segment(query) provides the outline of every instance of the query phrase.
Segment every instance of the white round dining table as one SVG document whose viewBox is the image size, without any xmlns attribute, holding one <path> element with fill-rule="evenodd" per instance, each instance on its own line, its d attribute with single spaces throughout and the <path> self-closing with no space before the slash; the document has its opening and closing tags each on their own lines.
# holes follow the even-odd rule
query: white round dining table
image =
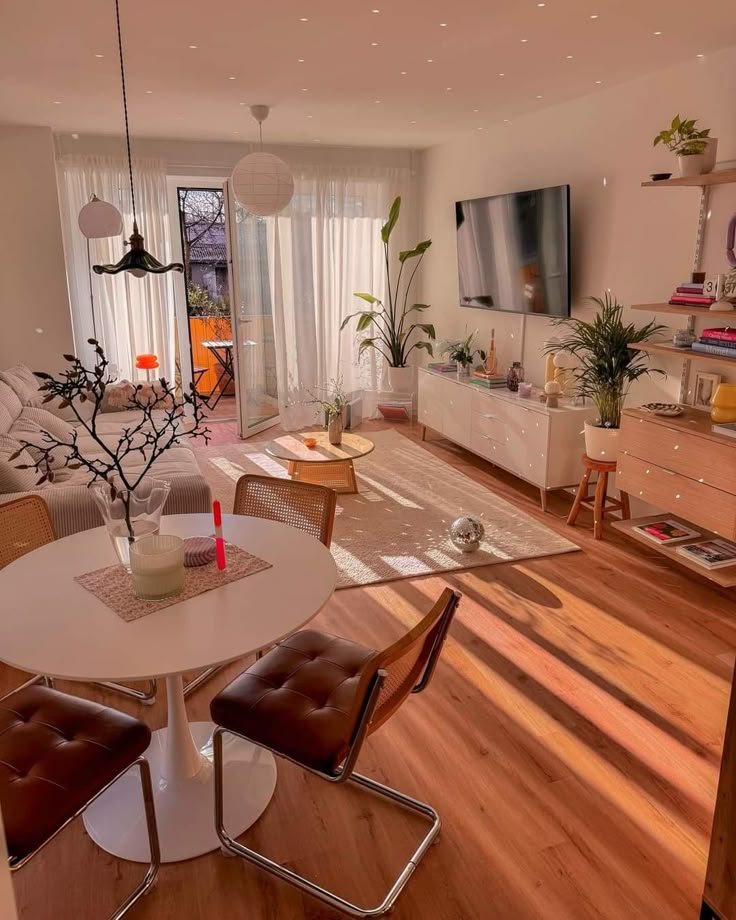
<svg viewBox="0 0 736 920">
<path fill-rule="evenodd" d="M 137 681 L 166 678 L 168 717 L 166 727 L 155 732 L 146 755 L 151 766 L 162 857 L 165 862 L 183 861 L 220 847 L 215 830 L 211 722 L 188 722 L 182 683 L 183 673 L 229 662 L 266 647 L 298 630 L 319 612 L 335 589 L 336 567 L 329 550 L 312 536 L 291 526 L 248 516 L 223 515 L 224 539 L 270 563 L 271 567 L 127 623 L 75 580 L 75 576 L 117 563 L 115 552 L 104 527 L 57 540 L 22 557 L 0 571 L 0 659 L 18 669 L 74 681 Z M 226 736 L 224 752 L 226 824 L 237 837 L 265 811 L 276 786 L 276 765 L 271 752 L 232 736 Z M 99 846 L 118 857 L 141 862 L 149 862 L 145 817 L 137 775 L 127 774 L 85 811 L 86 830 Z M 206 514 L 164 516 L 160 532 L 185 536 L 212 534 L 212 517 Z"/>
</svg>

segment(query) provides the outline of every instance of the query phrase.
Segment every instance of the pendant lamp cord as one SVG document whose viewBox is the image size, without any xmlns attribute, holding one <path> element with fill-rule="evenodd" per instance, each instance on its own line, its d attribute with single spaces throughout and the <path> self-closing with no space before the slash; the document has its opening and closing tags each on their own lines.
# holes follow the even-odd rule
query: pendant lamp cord
<svg viewBox="0 0 736 920">
<path fill-rule="evenodd" d="M 89 285 L 89 291 L 91 308 L 93 331 L 93 338 L 97 341 L 97 335 L 95 310 L 91 264 L 90 245 L 90 239 L 86 238 L 87 256 L 87 262 Z"/>
<path fill-rule="evenodd" d="M 125 75 L 121 29 L 119 7 L 119 0 L 115 0 L 115 4 L 118 44 L 121 76 L 124 115 L 129 177 L 132 203 L 133 219 L 134 225 L 137 225 L 136 207 L 133 176 L 128 114 L 127 99 Z"/>
<path fill-rule="evenodd" d="M 262 122 L 259 122 L 259 131 L 260 145 L 261 153 L 263 149 L 262 128 Z"/>
</svg>

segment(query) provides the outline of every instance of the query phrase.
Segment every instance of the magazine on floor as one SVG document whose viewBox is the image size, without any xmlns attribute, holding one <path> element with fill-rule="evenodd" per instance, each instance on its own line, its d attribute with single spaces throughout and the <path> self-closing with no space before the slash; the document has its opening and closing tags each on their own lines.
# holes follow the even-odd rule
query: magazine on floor
<svg viewBox="0 0 736 920">
<path fill-rule="evenodd" d="M 678 546 L 677 553 L 706 568 L 711 569 L 721 568 L 736 564 L 736 545 L 725 540 L 711 540 L 706 542 Z"/>
</svg>

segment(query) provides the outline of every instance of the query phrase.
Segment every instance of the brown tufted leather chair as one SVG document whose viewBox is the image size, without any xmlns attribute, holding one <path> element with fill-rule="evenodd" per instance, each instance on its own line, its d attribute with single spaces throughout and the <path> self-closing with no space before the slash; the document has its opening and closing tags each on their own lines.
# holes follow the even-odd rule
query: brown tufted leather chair
<svg viewBox="0 0 736 920">
<path fill-rule="evenodd" d="M 304 630 L 277 644 L 226 687 L 211 701 L 211 716 L 217 727 L 213 736 L 215 776 L 215 825 L 224 852 L 246 859 L 339 910 L 357 918 L 375 917 L 387 914 L 440 830 L 441 822 L 434 808 L 353 770 L 365 739 L 391 717 L 411 693 L 419 693 L 428 686 L 461 595 L 447 588 L 430 612 L 405 635 L 381 652 L 344 639 L 312 630 Z M 432 823 L 429 830 L 379 906 L 365 909 L 327 890 L 234 840 L 224 827 L 223 734 L 232 733 L 264 747 L 333 783 L 353 782 L 421 814 Z"/>
<path fill-rule="evenodd" d="M 11 694 L 0 701 L 0 800 L 11 871 L 20 869 L 100 795 L 136 765 L 140 772 L 150 848 L 150 865 L 141 883 L 111 915 L 110 920 L 119 920 L 155 883 L 160 863 L 159 847 L 149 767 L 142 755 L 150 743 L 151 730 L 139 720 L 113 709 L 41 686 L 30 686 Z"/>
</svg>

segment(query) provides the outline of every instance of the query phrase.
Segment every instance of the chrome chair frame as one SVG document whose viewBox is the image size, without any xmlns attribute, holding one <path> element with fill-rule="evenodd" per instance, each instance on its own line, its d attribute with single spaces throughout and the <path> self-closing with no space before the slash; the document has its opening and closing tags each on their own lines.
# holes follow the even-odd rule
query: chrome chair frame
<svg viewBox="0 0 736 920">
<path fill-rule="evenodd" d="M 151 779 L 150 768 L 144 757 L 138 757 L 100 790 L 35 850 L 20 859 L 8 858 L 8 864 L 11 872 L 16 872 L 40 852 L 63 830 L 72 822 L 86 811 L 91 804 L 134 767 L 139 767 L 142 788 L 151 858 L 147 872 L 140 884 L 110 916 L 108 920 L 120 920 L 139 899 L 151 890 L 156 881 L 160 865 L 160 851 Z"/>
<path fill-rule="evenodd" d="M 242 857 L 280 879 L 315 897 L 335 909 L 357 918 L 381 917 L 390 912 L 399 896 L 441 830 L 441 818 L 432 807 L 395 789 L 353 771 L 366 736 L 387 674 L 386 670 L 377 670 L 356 725 L 345 760 L 333 774 L 312 769 L 274 750 L 270 752 L 332 783 L 338 784 L 352 782 L 417 813 L 428 819 L 431 826 L 379 905 L 371 908 L 362 907 L 345 899 L 233 839 L 224 826 L 224 798 L 223 735 L 228 734 L 250 740 L 245 736 L 217 726 L 213 734 L 215 794 L 215 827 L 224 854 Z M 438 632 L 422 674 L 410 693 L 421 693 L 431 680 L 444 643 L 452 614 L 461 596 L 454 591 L 455 603 L 445 625 Z"/>
<path fill-rule="evenodd" d="M 145 705 L 155 705 L 158 689 L 158 680 L 152 679 L 147 682 L 146 690 L 140 690 L 112 681 L 96 681 L 96 685 L 129 697 Z M 185 698 L 194 692 L 209 679 L 223 669 L 225 665 L 217 665 L 207 668 L 190 681 L 184 684 L 183 690 Z"/>
</svg>

